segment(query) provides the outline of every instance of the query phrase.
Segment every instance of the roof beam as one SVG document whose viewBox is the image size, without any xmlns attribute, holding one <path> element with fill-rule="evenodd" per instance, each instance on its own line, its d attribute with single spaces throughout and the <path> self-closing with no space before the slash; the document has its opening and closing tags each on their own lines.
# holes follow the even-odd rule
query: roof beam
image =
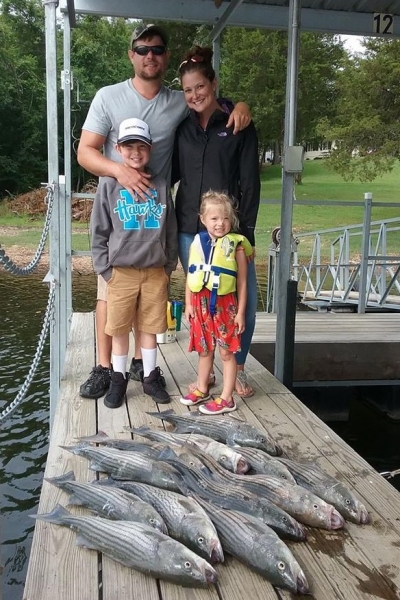
<svg viewBox="0 0 400 600">
<path fill-rule="evenodd" d="M 218 22 L 211 32 L 212 40 L 213 42 L 217 39 L 227 23 L 230 17 L 243 2 L 243 0 L 231 0 L 230 4 L 218 21 Z"/>
<path fill-rule="evenodd" d="M 162 0 L 121 0 L 112 3 L 107 0 L 74 0 L 76 14 L 93 14 L 107 16 L 117 16 L 148 20 L 178 21 L 196 23 L 214 24 L 219 21 L 222 10 L 217 8 L 212 0 Z M 373 13 L 367 13 L 306 8 L 302 6 L 302 30 L 338 34 L 365 36 L 373 36 Z M 286 30 L 288 25 L 288 7 L 282 6 L 251 3 L 247 3 L 237 7 L 231 17 L 228 25 L 255 28 L 281 29 Z M 400 37 L 400 19 L 394 19 L 394 32 L 387 38 Z M 61 11 L 66 10 L 66 0 L 60 0 Z M 221 6 L 227 3 L 223 2 Z"/>
</svg>

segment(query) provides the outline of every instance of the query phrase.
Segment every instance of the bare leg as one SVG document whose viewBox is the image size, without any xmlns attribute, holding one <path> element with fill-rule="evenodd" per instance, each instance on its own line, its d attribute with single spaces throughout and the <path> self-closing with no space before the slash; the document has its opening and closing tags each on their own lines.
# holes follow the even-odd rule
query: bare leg
<svg viewBox="0 0 400 600">
<path fill-rule="evenodd" d="M 139 330 L 136 318 L 135 318 L 132 325 L 133 325 L 134 341 L 135 344 L 134 357 L 138 360 L 142 358 L 141 351 L 141 335 Z M 147 346 L 142 346 L 145 347 Z"/>
<path fill-rule="evenodd" d="M 97 343 L 96 347 L 97 355 L 97 363 L 104 367 L 109 368 L 111 365 L 112 338 L 105 333 L 105 329 L 107 318 L 107 303 L 103 300 L 97 300 L 96 311 L 96 337 Z"/>
<path fill-rule="evenodd" d="M 198 373 L 197 383 L 198 385 L 198 390 L 204 393 L 208 393 L 210 375 L 213 365 L 214 352 L 207 352 L 209 353 L 199 354 Z M 236 366 L 235 368 L 235 374 L 236 372 Z"/>
<path fill-rule="evenodd" d="M 235 355 L 231 352 L 220 347 L 220 354 L 223 364 L 223 388 L 221 393 L 221 397 L 228 402 L 232 400 L 232 395 L 235 388 L 236 377 L 237 369 L 236 364 Z"/>
</svg>

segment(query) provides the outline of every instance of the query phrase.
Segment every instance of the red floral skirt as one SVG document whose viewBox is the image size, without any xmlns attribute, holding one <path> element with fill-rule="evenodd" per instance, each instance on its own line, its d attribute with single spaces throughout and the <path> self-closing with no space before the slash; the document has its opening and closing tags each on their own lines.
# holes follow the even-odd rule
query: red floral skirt
<svg viewBox="0 0 400 600">
<path fill-rule="evenodd" d="M 211 292 L 205 288 L 200 291 L 192 294 L 192 305 L 195 313 L 195 317 L 191 319 L 190 328 L 189 351 L 195 351 L 202 353 L 215 350 L 217 345 L 231 352 L 235 353 L 241 350 L 240 343 L 240 335 L 237 330 L 237 326 L 234 321 L 237 313 L 237 301 L 236 294 L 232 293 L 222 296 L 217 296 L 215 314 L 212 316 L 209 309 Z"/>
</svg>

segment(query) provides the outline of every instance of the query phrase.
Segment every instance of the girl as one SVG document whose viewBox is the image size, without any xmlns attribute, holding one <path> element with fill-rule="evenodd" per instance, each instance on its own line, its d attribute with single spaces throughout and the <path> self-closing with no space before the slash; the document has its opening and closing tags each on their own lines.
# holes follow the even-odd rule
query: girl
<svg viewBox="0 0 400 600">
<path fill-rule="evenodd" d="M 199 354 L 197 388 L 179 400 L 183 405 L 192 406 L 208 401 L 198 409 L 205 414 L 218 414 L 234 411 L 236 406 L 233 396 L 237 374 L 236 360 L 234 354 L 240 350 L 240 334 L 245 330 L 245 316 L 247 289 L 247 257 L 254 251 L 247 239 L 242 235 L 231 232 L 238 228 L 239 223 L 230 199 L 226 194 L 210 191 L 203 195 L 200 207 L 200 220 L 206 230 L 196 235 L 190 247 L 186 285 L 186 298 L 185 315 L 190 325 L 190 336 L 189 351 L 196 350 Z M 210 401 L 209 391 L 209 379 L 213 364 L 214 349 L 218 346 L 223 365 L 223 389 L 220 397 Z"/>
</svg>

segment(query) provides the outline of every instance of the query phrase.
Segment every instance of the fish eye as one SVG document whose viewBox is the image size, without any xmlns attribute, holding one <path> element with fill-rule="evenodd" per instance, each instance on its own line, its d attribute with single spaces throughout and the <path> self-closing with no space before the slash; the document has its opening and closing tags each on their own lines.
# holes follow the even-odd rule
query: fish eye
<svg viewBox="0 0 400 600">
<path fill-rule="evenodd" d="M 198 542 L 201 544 L 205 543 L 204 542 L 204 538 L 200 536 L 198 539 Z"/>
<path fill-rule="evenodd" d="M 313 507 L 316 511 L 317 510 L 319 509 L 319 505 L 315 503 L 314 502 Z"/>
<path fill-rule="evenodd" d="M 346 498 L 345 501 L 346 504 L 349 505 L 351 504 L 350 499 Z"/>
<path fill-rule="evenodd" d="M 285 563 L 283 561 L 279 561 L 277 566 L 279 571 L 284 571 L 286 567 Z"/>
<path fill-rule="evenodd" d="M 150 520 L 149 520 L 151 524 L 155 524 L 155 519 L 154 518 L 150 518 Z"/>
<path fill-rule="evenodd" d="M 222 457 L 221 455 L 221 461 L 223 462 L 227 460 L 227 457 L 223 455 Z"/>
<path fill-rule="evenodd" d="M 287 522 L 288 520 L 289 519 L 285 516 L 283 516 L 282 519 L 283 522 Z"/>
<path fill-rule="evenodd" d="M 190 570 L 192 566 L 191 562 L 190 561 L 186 561 L 184 564 L 185 571 L 186 570 Z"/>
</svg>

